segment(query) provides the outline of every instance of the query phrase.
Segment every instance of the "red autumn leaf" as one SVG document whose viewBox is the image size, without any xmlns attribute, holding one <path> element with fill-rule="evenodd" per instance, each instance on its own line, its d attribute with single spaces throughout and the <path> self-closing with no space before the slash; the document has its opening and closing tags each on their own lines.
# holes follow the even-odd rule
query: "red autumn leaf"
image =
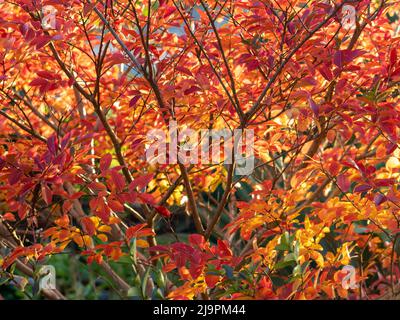
<svg viewBox="0 0 400 320">
<path fill-rule="evenodd" d="M 110 173 L 112 178 L 112 180 L 118 192 L 122 192 L 125 186 L 125 181 L 123 176 L 117 170 L 113 169 Z"/>
<path fill-rule="evenodd" d="M 350 188 L 350 182 L 347 176 L 343 174 L 342 174 L 337 177 L 337 183 L 340 189 L 344 192 L 348 192 Z"/>
<path fill-rule="evenodd" d="M 387 200 L 386 196 L 383 195 L 379 193 L 378 193 L 376 194 L 375 194 L 374 198 L 374 202 L 376 206 L 378 206 L 383 203 Z"/>
<path fill-rule="evenodd" d="M 315 115 L 318 116 L 319 114 L 319 105 L 315 103 L 315 102 L 310 96 L 309 101 L 309 103 L 310 107 Z"/>
<path fill-rule="evenodd" d="M 93 182 L 89 184 L 88 187 L 89 188 L 94 191 L 94 192 L 99 193 L 103 191 L 106 191 L 107 189 L 105 185 L 99 182 Z"/>
<path fill-rule="evenodd" d="M 139 95 L 137 96 L 135 96 L 130 100 L 129 105 L 132 109 L 137 103 L 140 99 L 142 97 Z"/>
<path fill-rule="evenodd" d="M 378 187 L 386 186 L 390 186 L 394 184 L 395 183 L 395 179 L 376 179 L 374 182 L 374 184 Z"/>
<path fill-rule="evenodd" d="M 364 192 L 365 192 L 372 189 L 373 188 L 369 185 L 359 185 L 355 187 L 354 190 L 355 193 Z"/>
<path fill-rule="evenodd" d="M 171 215 L 171 213 L 166 207 L 162 206 L 156 206 L 155 209 L 157 212 L 158 213 L 165 218 L 169 218 Z"/>
<path fill-rule="evenodd" d="M 35 45 L 36 50 L 39 50 L 48 44 L 48 43 L 51 39 L 52 38 L 46 35 L 42 35 L 44 36 L 39 36 L 34 38 L 31 43 L 34 45 Z"/>
<path fill-rule="evenodd" d="M 341 68 L 345 65 L 351 62 L 356 58 L 366 53 L 366 51 L 356 49 L 358 50 L 339 50 L 335 52 L 333 62 L 340 68 Z"/>
<path fill-rule="evenodd" d="M 58 145 L 58 143 L 56 135 L 51 135 L 47 140 L 47 145 L 48 149 L 52 154 L 56 154 Z"/>
<path fill-rule="evenodd" d="M 41 78 L 37 78 L 33 80 L 28 84 L 31 86 L 46 86 L 49 82 L 45 79 Z"/>
<path fill-rule="evenodd" d="M 168 17 L 174 12 L 175 12 L 176 8 L 173 6 L 169 6 L 169 8 L 168 6 L 164 12 L 164 14 L 163 18 L 167 18 Z"/>
<path fill-rule="evenodd" d="M 397 60 L 397 48 L 392 48 L 390 52 L 390 65 L 393 66 L 396 64 Z"/>
<path fill-rule="evenodd" d="M 201 91 L 201 88 L 200 88 L 196 86 L 191 86 L 190 88 L 184 91 L 184 94 L 187 95 L 191 94 L 195 92 Z"/>
<path fill-rule="evenodd" d="M 109 169 L 112 161 L 112 155 L 110 154 L 105 154 L 100 160 L 100 169 L 102 173 L 103 173 Z"/>
<path fill-rule="evenodd" d="M 68 228 L 68 227 L 70 223 L 70 219 L 68 215 L 65 214 L 59 218 L 55 221 L 55 224 L 63 228 Z"/>
<path fill-rule="evenodd" d="M 126 232 L 126 236 L 129 240 L 130 239 L 136 235 L 138 231 L 146 227 L 148 225 L 146 224 L 138 224 L 134 226 L 127 229 Z"/>
<path fill-rule="evenodd" d="M 70 142 L 71 136 L 71 132 L 67 133 L 62 139 L 60 145 L 61 143 L 61 149 L 65 149 L 69 142 Z"/>
<path fill-rule="evenodd" d="M 15 216 L 11 213 L 4 213 L 6 214 L 2 215 L 2 218 L 7 221 L 12 221 L 10 222 L 16 221 Z"/>
<path fill-rule="evenodd" d="M 189 242 L 193 245 L 201 249 L 204 249 L 205 245 L 205 241 L 204 236 L 197 234 L 191 234 L 189 237 Z"/>
<path fill-rule="evenodd" d="M 111 213 L 111 211 L 107 204 L 105 203 L 103 198 L 100 198 L 98 202 L 99 202 L 98 208 L 97 209 L 95 213 L 103 222 L 104 223 L 108 224 Z"/>
<path fill-rule="evenodd" d="M 131 227 L 127 229 L 125 234 L 128 240 L 129 240 L 133 238 L 144 237 L 152 235 L 154 235 L 154 233 L 151 229 L 147 227 L 147 224 L 138 224 L 138 225 Z"/>
<path fill-rule="evenodd" d="M 153 178 L 154 176 L 154 174 L 144 174 L 146 175 L 142 175 L 136 178 L 131 182 L 129 186 L 129 190 L 133 193 L 138 186 L 139 190 L 144 189 Z"/>
<path fill-rule="evenodd" d="M 38 71 L 37 73 L 40 77 L 45 79 L 50 80 L 60 79 L 60 76 L 51 72 L 47 71 L 43 70 L 45 71 Z"/>
<path fill-rule="evenodd" d="M 8 177 L 8 181 L 10 185 L 14 185 L 19 181 L 23 174 L 20 170 L 16 169 L 12 169 L 12 170 Z"/>
<path fill-rule="evenodd" d="M 94 222 L 88 217 L 83 217 L 81 220 L 81 222 L 83 226 L 85 231 L 89 236 L 93 236 L 96 232 L 96 228 Z"/>
<path fill-rule="evenodd" d="M 111 65 L 122 64 L 122 63 L 126 63 L 127 61 L 125 57 L 122 53 L 119 52 L 115 52 L 109 57 L 107 62 Z"/>
<path fill-rule="evenodd" d="M 1 170 L 6 166 L 6 162 L 1 158 L 0 159 L 0 170 Z"/>
<path fill-rule="evenodd" d="M 228 246 L 227 247 L 226 241 L 218 240 L 217 244 L 218 246 L 219 254 L 222 256 L 232 256 L 232 252 Z"/>
<path fill-rule="evenodd" d="M 329 67 L 325 65 L 321 66 L 318 70 L 321 74 L 326 80 L 331 81 L 333 80 L 333 75 Z"/>
<path fill-rule="evenodd" d="M 124 212 L 124 206 L 119 201 L 111 199 L 108 199 L 107 201 L 109 208 L 115 212 Z"/>
<path fill-rule="evenodd" d="M 216 285 L 220 280 L 220 276 L 216 275 L 213 275 L 209 274 L 211 275 L 206 275 L 205 278 L 206 283 L 209 288 L 214 288 Z"/>
<path fill-rule="evenodd" d="M 52 202 L 53 193 L 49 187 L 45 184 L 42 184 L 41 188 L 42 196 L 47 205 L 51 204 Z"/>
<path fill-rule="evenodd" d="M 178 66 L 177 65 L 176 70 L 181 72 L 187 75 L 192 76 L 193 76 L 192 72 L 187 68 L 182 66 Z"/>
<path fill-rule="evenodd" d="M 154 198 L 151 194 L 147 193 L 140 193 L 136 195 L 143 201 L 143 203 L 151 205 L 154 205 L 156 202 Z"/>
<path fill-rule="evenodd" d="M 85 3 L 83 9 L 83 15 L 86 16 L 92 11 L 96 4 L 94 3 Z"/>
</svg>

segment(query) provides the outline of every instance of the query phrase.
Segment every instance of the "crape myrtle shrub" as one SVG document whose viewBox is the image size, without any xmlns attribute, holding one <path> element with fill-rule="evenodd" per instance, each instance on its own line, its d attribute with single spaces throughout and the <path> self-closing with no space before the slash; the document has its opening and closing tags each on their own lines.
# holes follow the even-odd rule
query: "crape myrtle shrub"
<svg viewBox="0 0 400 320">
<path fill-rule="evenodd" d="M 399 289 L 400 219 L 399 81 L 400 75 L 398 1 L 385 0 L 363 1 L 233 0 L 64 1 L 0 0 L 0 294 L 6 298 L 63 298 L 218 299 L 359 299 L 396 298 Z M 149 161 L 145 154 L 152 142 L 147 134 L 153 129 L 167 130 L 173 120 L 179 129 L 245 129 L 254 131 L 254 170 L 248 175 L 235 174 L 236 163 L 199 163 Z M 56 273 L 56 289 L 41 286 L 44 266 L 53 266 Z"/>
</svg>

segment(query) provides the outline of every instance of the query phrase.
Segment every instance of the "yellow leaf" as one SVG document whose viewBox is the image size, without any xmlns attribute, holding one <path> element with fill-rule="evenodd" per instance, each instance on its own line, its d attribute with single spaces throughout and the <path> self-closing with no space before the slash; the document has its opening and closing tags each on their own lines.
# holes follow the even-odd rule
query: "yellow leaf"
<svg viewBox="0 0 400 320">
<path fill-rule="evenodd" d="M 349 250 L 348 245 L 350 243 L 344 243 L 341 249 L 341 258 L 340 263 L 343 265 L 347 265 L 349 264 L 351 259 Z"/>
<path fill-rule="evenodd" d="M 323 257 L 321 253 L 316 251 L 313 251 L 311 255 L 312 257 L 316 262 L 319 267 L 322 268 L 324 267 L 324 261 Z"/>
<path fill-rule="evenodd" d="M 83 247 L 83 240 L 81 235 L 77 235 L 73 237 L 74 242 L 80 247 Z"/>
<path fill-rule="evenodd" d="M 106 242 L 108 241 L 108 237 L 104 234 L 98 234 L 97 236 L 101 241 Z"/>
<path fill-rule="evenodd" d="M 93 242 L 91 237 L 87 235 L 84 235 L 83 238 L 84 243 L 85 247 L 89 247 L 93 246 Z"/>
<path fill-rule="evenodd" d="M 386 163 L 386 168 L 389 170 L 393 169 L 398 168 L 400 167 L 400 160 L 399 162 L 398 158 L 394 157 L 390 157 Z"/>
<path fill-rule="evenodd" d="M 64 250 L 70 242 L 70 240 L 66 241 L 64 241 L 64 242 L 60 244 L 59 248 L 62 250 Z"/>
<path fill-rule="evenodd" d="M 90 217 L 90 218 L 94 224 L 96 229 L 97 229 L 100 223 L 100 219 L 96 216 L 94 216 Z"/>
<path fill-rule="evenodd" d="M 102 225 L 104 226 L 100 226 L 97 230 L 100 232 L 109 233 L 111 232 L 111 227 L 107 225 Z"/>
<path fill-rule="evenodd" d="M 74 242 L 80 247 L 91 247 L 92 245 L 92 240 L 90 236 L 86 235 L 83 236 L 79 234 L 76 234 L 73 238 Z"/>
<path fill-rule="evenodd" d="M 149 246 L 148 242 L 147 241 L 142 239 L 138 239 L 136 243 L 137 247 L 142 248 L 148 248 Z"/>
<path fill-rule="evenodd" d="M 121 220 L 117 217 L 112 217 L 114 216 L 110 217 L 109 222 L 109 224 L 117 224 L 121 222 Z"/>
<path fill-rule="evenodd" d="M 292 188 L 292 189 L 296 189 L 302 181 L 298 176 L 298 175 L 295 174 L 291 179 L 290 184 Z"/>
</svg>

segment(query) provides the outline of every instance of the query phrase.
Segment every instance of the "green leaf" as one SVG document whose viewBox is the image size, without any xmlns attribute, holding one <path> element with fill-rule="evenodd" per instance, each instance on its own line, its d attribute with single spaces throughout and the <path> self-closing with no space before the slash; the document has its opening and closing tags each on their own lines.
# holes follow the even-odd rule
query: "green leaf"
<svg viewBox="0 0 400 320">
<path fill-rule="evenodd" d="M 134 265 L 137 265 L 137 253 L 136 238 L 132 238 L 132 243 L 130 251 L 130 255 L 133 261 Z"/>
<path fill-rule="evenodd" d="M 284 244 L 280 243 L 282 244 L 277 245 L 275 248 L 276 250 L 281 251 L 289 251 L 290 249 L 290 247 L 288 245 Z"/>
<path fill-rule="evenodd" d="M 294 277 L 298 277 L 302 275 L 302 270 L 301 265 L 296 265 L 294 269 L 293 268 L 293 273 Z"/>
<path fill-rule="evenodd" d="M 286 267 L 295 265 L 295 261 L 293 260 L 289 260 L 291 261 L 282 261 L 278 262 L 275 266 L 275 269 L 279 270 L 280 269 L 286 268 Z"/>
<path fill-rule="evenodd" d="M 299 255 L 300 247 L 299 242 L 296 241 L 294 246 L 294 250 L 293 253 L 297 261 L 298 257 L 299 259 Z"/>
<path fill-rule="evenodd" d="M 165 298 L 164 294 L 160 288 L 154 288 L 152 294 L 153 299 L 165 300 Z"/>
<path fill-rule="evenodd" d="M 159 287 L 164 289 L 166 285 L 164 273 L 159 269 L 156 270 L 152 272 L 152 277 L 155 282 L 157 285 Z"/>
<path fill-rule="evenodd" d="M 145 300 L 147 298 L 146 294 L 146 290 L 148 281 L 150 274 L 151 268 L 148 268 L 146 271 L 146 272 L 142 280 L 141 287 L 142 291 L 142 295 Z"/>
<path fill-rule="evenodd" d="M 286 255 L 285 254 L 284 261 L 286 262 L 293 261 L 295 262 L 297 260 L 294 254 L 295 253 L 290 253 Z"/>
<path fill-rule="evenodd" d="M 136 287 L 132 287 L 128 290 L 127 297 L 140 297 L 141 293 L 140 295 L 140 290 Z"/>
</svg>

